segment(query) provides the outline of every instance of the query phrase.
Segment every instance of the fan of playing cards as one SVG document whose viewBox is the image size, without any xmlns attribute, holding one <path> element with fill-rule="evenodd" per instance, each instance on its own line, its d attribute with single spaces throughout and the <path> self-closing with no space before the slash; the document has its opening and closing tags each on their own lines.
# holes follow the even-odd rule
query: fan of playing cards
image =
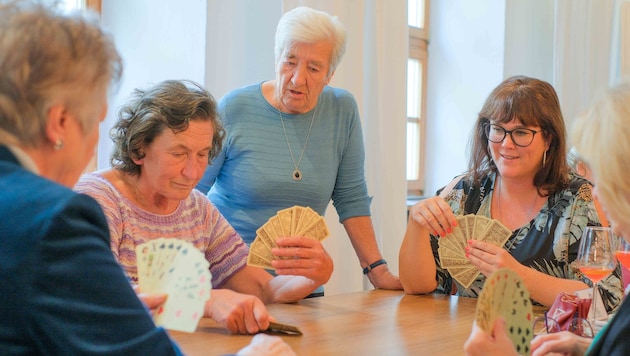
<svg viewBox="0 0 630 356">
<path fill-rule="evenodd" d="M 512 234 L 512 232 L 497 220 L 488 218 L 480 215 L 471 214 L 463 216 L 457 216 L 458 223 L 451 233 L 439 239 L 438 246 L 438 251 L 441 267 L 448 270 L 452 277 L 460 283 L 465 288 L 469 287 L 479 274 L 479 269 L 472 264 L 466 256 L 465 249 L 468 243 L 468 240 L 473 239 L 490 243 L 497 246 L 503 246 Z"/>
<path fill-rule="evenodd" d="M 209 264 L 202 253 L 191 243 L 177 239 L 160 238 L 136 246 L 138 280 L 140 291 L 148 293 L 166 293 L 168 297 L 166 302 L 158 310 L 155 315 L 155 323 L 168 329 L 190 332 L 194 332 L 200 319 L 203 315 L 205 302 L 209 299 L 211 287 L 211 274 L 209 270 Z"/>
<path fill-rule="evenodd" d="M 513 271 L 507 268 L 503 268 L 494 272 L 486 281 L 478 298 L 476 310 L 476 322 L 479 327 L 491 335 L 496 318 L 500 316 L 504 318 L 506 322 L 506 329 L 519 355 L 530 355 L 530 342 L 533 336 L 532 325 L 532 315 L 533 311 L 529 292 L 525 287 L 521 278 Z"/>
<path fill-rule="evenodd" d="M 256 231 L 256 237 L 250 246 L 247 263 L 250 265 L 260 267 L 267 269 L 273 269 L 270 262 L 275 258 L 271 251 L 272 248 L 277 246 L 275 242 L 277 238 L 281 237 L 296 236 L 302 236 L 315 239 L 321 241 L 326 238 L 329 234 L 325 219 L 309 207 L 293 206 L 293 207 L 281 210 Z"/>
</svg>

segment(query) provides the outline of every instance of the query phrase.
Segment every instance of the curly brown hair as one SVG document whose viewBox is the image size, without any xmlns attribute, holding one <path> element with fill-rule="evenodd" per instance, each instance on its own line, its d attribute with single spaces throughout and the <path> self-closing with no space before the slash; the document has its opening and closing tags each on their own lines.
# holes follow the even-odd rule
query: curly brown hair
<svg viewBox="0 0 630 356">
<path fill-rule="evenodd" d="M 214 128 L 211 149 L 209 153 L 208 164 L 221 151 L 225 131 L 219 119 L 216 102 L 212 95 L 200 85 L 192 81 L 184 80 L 166 80 L 146 90 L 135 89 L 128 102 L 118 111 L 118 120 L 109 133 L 115 145 L 110 160 L 113 167 L 133 175 L 140 174 L 140 167 L 133 161 L 144 158 L 144 148 L 155 140 L 165 129 L 169 129 L 176 133 L 187 129 L 190 121 L 211 121 Z"/>
</svg>

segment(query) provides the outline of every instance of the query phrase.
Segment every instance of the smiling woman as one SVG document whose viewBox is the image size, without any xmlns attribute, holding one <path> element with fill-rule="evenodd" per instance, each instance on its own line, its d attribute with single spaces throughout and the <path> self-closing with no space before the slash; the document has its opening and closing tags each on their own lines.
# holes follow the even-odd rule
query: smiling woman
<svg viewBox="0 0 630 356">
<path fill-rule="evenodd" d="M 529 77 L 517 76 L 507 79 L 498 85 L 488 97 L 479 113 L 473 132 L 469 170 L 442 189 L 437 196 L 420 201 L 411 208 L 407 230 L 400 252 L 400 271 L 401 281 L 407 293 L 426 293 L 434 291 L 472 297 L 478 296 L 487 276 L 502 267 L 507 267 L 520 274 L 534 301 L 550 307 L 559 291 L 572 291 L 587 288 L 586 279 L 571 267 L 582 231 L 587 225 L 600 225 L 600 218 L 591 193 L 591 184 L 585 179 L 569 172 L 565 152 L 565 126 L 555 91 L 549 83 Z M 470 239 L 462 254 L 481 272 L 471 286 L 466 289 L 454 279 L 450 272 L 440 266 L 439 239 L 450 233 L 457 223 L 456 216 L 476 214 L 495 219 L 513 231 L 504 246 L 492 246 Z M 618 272 L 603 282 L 602 292 L 608 311 L 614 309 L 622 297 Z"/>
</svg>

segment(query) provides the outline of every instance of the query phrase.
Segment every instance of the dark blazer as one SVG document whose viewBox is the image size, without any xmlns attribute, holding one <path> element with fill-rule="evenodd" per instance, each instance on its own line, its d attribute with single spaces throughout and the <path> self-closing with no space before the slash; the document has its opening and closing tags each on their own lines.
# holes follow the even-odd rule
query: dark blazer
<svg viewBox="0 0 630 356">
<path fill-rule="evenodd" d="M 0 146 L 0 355 L 40 354 L 75 355 L 89 354 L 144 355 L 179 354 L 179 351 L 162 328 L 156 328 L 149 314 L 134 292 L 110 250 L 108 225 L 101 209 L 95 200 L 23 169 L 14 156 L 5 146 Z"/>
</svg>

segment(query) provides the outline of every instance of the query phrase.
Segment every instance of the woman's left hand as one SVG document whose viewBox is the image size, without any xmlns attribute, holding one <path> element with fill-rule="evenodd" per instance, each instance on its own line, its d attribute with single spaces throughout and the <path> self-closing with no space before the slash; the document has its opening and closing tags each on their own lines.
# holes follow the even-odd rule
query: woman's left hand
<svg viewBox="0 0 630 356">
<path fill-rule="evenodd" d="M 494 245 L 486 242 L 475 240 L 469 240 L 465 251 L 467 257 L 471 262 L 474 265 L 487 277 L 500 268 L 508 268 L 514 271 L 518 271 L 522 265 L 506 250 L 503 247 Z"/>
<path fill-rule="evenodd" d="M 277 275 L 296 275 L 303 276 L 312 280 L 319 285 L 324 285 L 329 279 L 334 269 L 333 260 L 326 251 L 320 241 L 305 237 L 281 237 L 276 240 L 277 247 L 272 248 L 272 254 L 281 259 L 274 259 L 271 263 L 274 268 Z"/>
<path fill-rule="evenodd" d="M 386 264 L 383 264 L 370 271 L 367 275 L 368 278 L 374 287 L 378 289 L 397 290 L 402 290 L 402 286 L 398 277 L 392 274 L 389 270 Z"/>
</svg>

